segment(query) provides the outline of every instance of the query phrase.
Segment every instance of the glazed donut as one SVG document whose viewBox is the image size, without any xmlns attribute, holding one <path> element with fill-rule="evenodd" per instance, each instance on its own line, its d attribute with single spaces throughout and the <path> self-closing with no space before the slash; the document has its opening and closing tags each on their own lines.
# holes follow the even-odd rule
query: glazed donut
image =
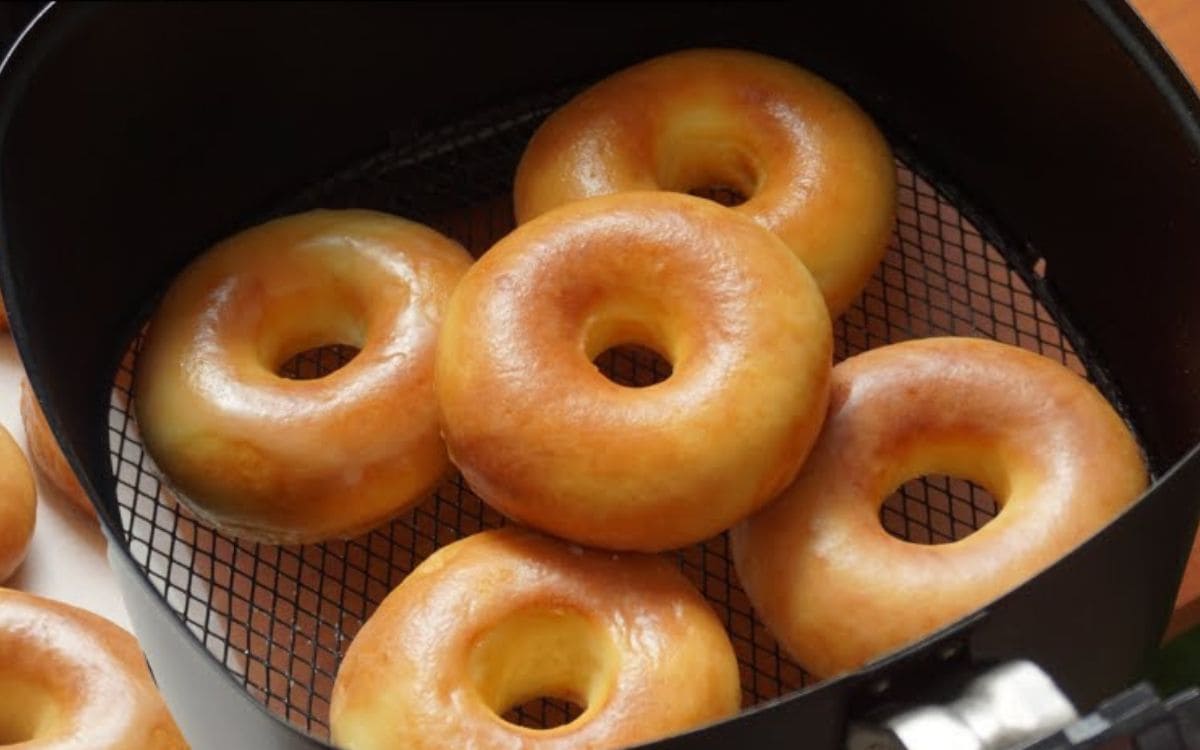
<svg viewBox="0 0 1200 750">
<path fill-rule="evenodd" d="M 1121 419 L 1091 384 L 1057 363 L 1016 347 L 979 339 L 933 338 L 886 346 L 849 358 L 834 368 L 829 415 L 820 438 L 794 484 L 780 498 L 731 531 L 735 568 L 753 606 L 784 647 L 813 675 L 826 677 L 853 669 L 957 620 L 1021 584 L 1101 529 L 1139 496 L 1148 481 L 1139 447 Z M 915 544 L 890 536 L 878 518 L 884 499 L 906 481 L 927 474 L 943 474 L 976 481 L 995 497 L 1001 509 L 995 518 L 966 538 L 939 546 Z"/>
<path fill-rule="evenodd" d="M 145 446 L 188 508 L 207 523 L 232 535 L 277 544 L 310 542 L 362 533 L 422 499 L 448 470 L 446 451 L 439 434 L 432 382 L 434 353 L 445 303 L 472 259 L 458 244 L 423 226 L 383 213 L 353 210 L 310 212 L 271 221 L 227 239 L 193 262 L 171 286 L 151 322 L 135 371 L 135 410 Z M 336 342 L 361 349 L 344 367 L 317 379 L 291 380 L 277 374 L 280 366 L 297 353 Z"/>
<path fill-rule="evenodd" d="M 156 688 L 134 637 L 104 618 L 66 604 L 7 589 L 0 589 L 0 746 L 16 745 L 23 750 L 65 750 L 82 747 L 91 750 L 185 750 L 187 746 Z"/>
<path fill-rule="evenodd" d="M 450 303 L 438 355 L 436 383 L 447 447 L 468 484 L 489 504 L 519 522 L 580 543 L 613 549 L 655 551 L 687 545 L 719 533 L 781 491 L 800 468 L 825 414 L 832 349 L 831 323 L 817 287 L 802 265 L 774 235 L 742 216 L 704 199 L 667 192 L 632 192 L 571 203 L 519 228 L 495 245 L 465 276 Z M 592 361 L 612 346 L 636 344 L 661 353 L 674 370 L 667 380 L 644 388 L 624 387 L 604 378 Z"/>
<path fill-rule="evenodd" d="M 417 567 L 381 604 L 352 642 L 336 676 L 330 707 L 332 742 L 347 750 L 446 748 L 602 749 L 636 744 L 726 717 L 738 711 L 740 696 L 738 664 L 730 641 L 714 612 L 674 565 L 661 557 L 608 554 L 582 549 L 512 527 L 475 534 L 442 548 Z M 572 701 L 584 710 L 573 722 L 547 729 L 525 728 L 500 718 L 508 710 L 540 696 Z"/>
<path fill-rule="evenodd" d="M 62 452 L 57 440 L 52 433 L 40 406 L 27 378 L 22 378 L 21 388 L 20 411 L 30 455 L 34 464 L 56 490 L 69 500 L 72 504 L 92 517 L 96 517 L 96 512 L 88 496 Z"/>
<path fill-rule="evenodd" d="M 25 558 L 35 528 L 36 512 L 36 487 L 28 462 L 10 433 L 0 426 L 0 581 L 4 581 L 13 574 Z"/>
<path fill-rule="evenodd" d="M 859 107 L 833 85 L 787 62 L 750 52 L 730 50 L 693 50 L 661 56 L 618 73 L 581 93 L 541 124 L 519 163 L 514 186 L 515 214 L 520 224 L 568 201 L 627 190 L 667 190 L 685 192 L 715 187 L 731 188 L 747 199 L 735 209 L 776 233 L 802 260 L 816 279 L 835 318 L 857 296 L 883 256 L 892 227 L 896 204 L 895 166 L 886 141 Z"/>
</svg>

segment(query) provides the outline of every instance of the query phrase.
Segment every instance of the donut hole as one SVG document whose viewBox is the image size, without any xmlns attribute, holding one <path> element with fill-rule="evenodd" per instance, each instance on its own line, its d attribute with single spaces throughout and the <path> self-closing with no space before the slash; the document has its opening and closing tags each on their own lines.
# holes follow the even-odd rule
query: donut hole
<svg viewBox="0 0 1200 750">
<path fill-rule="evenodd" d="M 473 645 L 468 661 L 470 680 L 482 701 L 501 722 L 543 730 L 571 723 L 587 712 L 591 698 L 608 690 L 615 682 L 616 649 L 602 626 L 579 611 L 555 607 L 519 609 L 486 630 Z"/>
<path fill-rule="evenodd" d="M 34 723 L 29 717 L 9 716 L 0 716 L 0 746 L 16 745 L 35 739 Z"/>
<path fill-rule="evenodd" d="M 278 377 L 290 380 L 312 380 L 325 377 L 343 368 L 356 357 L 366 342 L 370 312 L 357 287 L 330 277 L 319 268 L 307 269 L 302 282 L 294 284 L 285 289 L 267 289 L 247 296 L 245 316 L 248 333 L 243 334 L 251 337 L 261 366 Z"/>
<path fill-rule="evenodd" d="M 662 189 L 694 195 L 730 207 L 742 205 L 757 191 L 759 184 L 759 171 L 748 150 L 726 132 L 726 128 L 706 122 L 706 118 L 697 118 L 697 122 L 677 123 L 678 131 L 666 141 L 660 152 L 658 168 L 658 180 Z"/>
<path fill-rule="evenodd" d="M 42 733 L 42 728 L 56 723 L 58 712 L 49 693 L 41 686 L 22 679 L 0 678 L 0 746 L 4 747 L 34 740 Z"/>
<path fill-rule="evenodd" d="M 284 378 L 294 380 L 310 380 L 324 377 L 340 369 L 350 362 L 360 352 L 360 348 L 351 344 L 331 343 L 305 349 L 290 356 L 276 368 L 276 374 Z"/>
<path fill-rule="evenodd" d="M 653 321 L 661 317 L 653 310 L 634 308 L 598 315 L 592 320 L 585 334 L 585 351 L 597 371 L 610 381 L 623 387 L 642 388 L 663 382 L 673 375 L 673 364 L 668 348 L 661 343 L 670 340 L 666 332 L 642 321 Z"/>
<path fill-rule="evenodd" d="M 594 358 L 593 362 L 599 371 L 609 380 L 619 385 L 634 388 L 648 387 L 667 380 L 673 372 L 672 365 L 664 356 L 654 349 L 636 344 L 621 344 L 606 349 Z"/>
<path fill-rule="evenodd" d="M 706 185 L 690 189 L 686 192 L 692 195 L 710 200 L 726 207 L 735 207 L 746 202 L 747 196 L 736 188 L 723 185 Z"/>
<path fill-rule="evenodd" d="M 560 699 L 548 696 L 539 696 L 507 711 L 500 718 L 513 725 L 534 729 L 549 729 L 571 723 L 582 715 L 584 707 L 573 701 Z"/>
<path fill-rule="evenodd" d="M 881 525 L 892 536 L 907 542 L 932 545 L 956 542 L 973 534 L 993 519 L 999 512 L 1000 506 L 995 497 L 979 484 L 959 477 L 931 474 L 907 481 L 884 501 L 879 513 Z"/>
</svg>

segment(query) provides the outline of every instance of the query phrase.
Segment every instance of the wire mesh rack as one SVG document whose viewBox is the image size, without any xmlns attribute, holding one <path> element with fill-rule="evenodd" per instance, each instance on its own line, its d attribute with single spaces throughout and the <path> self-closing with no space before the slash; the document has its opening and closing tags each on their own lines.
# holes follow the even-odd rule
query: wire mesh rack
<svg viewBox="0 0 1200 750">
<path fill-rule="evenodd" d="M 114 380 L 109 421 L 110 449 L 125 543 L 135 560 L 193 635 L 269 710 L 316 737 L 327 738 L 329 701 L 338 664 L 350 642 L 384 596 L 437 547 L 505 522 L 454 475 L 423 504 L 362 537 L 323 544 L 280 547 L 242 542 L 225 536 L 192 519 L 178 505 L 141 444 L 131 405 L 133 366 L 141 340 L 134 341 Z M 857 302 L 835 324 L 836 360 L 894 341 L 937 335 L 979 336 L 1026 347 L 1086 375 L 1084 365 L 1059 323 L 1013 267 L 930 181 L 898 160 L 899 207 L 897 224 L 886 257 Z M 319 206 L 375 208 L 415 219 L 439 229 L 479 255 L 512 227 L 510 183 L 521 152 L 536 126 L 565 96 L 561 93 L 498 110 L 425 135 L 396 137 L 402 144 L 352 167 L 263 213 L 268 217 Z M 703 592 L 726 625 L 740 663 L 744 706 L 750 706 L 805 686 L 810 678 L 782 651 L 754 613 L 736 578 L 725 534 L 675 553 L 683 572 Z M 893 535 L 918 543 L 947 543 L 971 533 L 998 513 L 995 501 L 982 488 L 953 477 L 924 477 L 906 483 L 882 505 L 881 523 Z M 646 351 L 621 347 L 602 354 L 596 365 L 612 379 L 632 386 L 656 382 L 669 374 L 669 366 Z M 578 709 L 562 701 L 540 700 L 515 708 L 505 718 L 526 726 L 553 726 L 573 719 Z M 289 362 L 281 373 L 288 377 L 317 377 L 344 364 L 356 351 L 339 348 L 306 352 Z"/>
</svg>

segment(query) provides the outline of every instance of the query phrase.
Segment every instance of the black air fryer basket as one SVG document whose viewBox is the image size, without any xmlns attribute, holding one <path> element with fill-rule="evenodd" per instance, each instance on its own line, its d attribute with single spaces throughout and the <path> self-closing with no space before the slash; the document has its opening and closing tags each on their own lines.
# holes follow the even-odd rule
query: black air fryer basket
<svg viewBox="0 0 1200 750">
<path fill-rule="evenodd" d="M 1132 11 L 1117 1 L 1063 0 L 996 3 L 917 0 L 887 3 L 481 5 L 57 5 L 42 12 L 11 52 L 0 75 L 0 271 L 17 343 L 48 418 L 99 510 L 128 608 L 162 689 L 196 748 L 324 748 L 333 675 L 351 638 L 384 595 L 437 546 L 503 521 L 455 478 L 417 509 L 357 540 L 304 547 L 271 547 L 230 540 L 179 513 L 140 443 L 130 404 L 131 368 L 145 321 L 170 278 L 212 242 L 271 216 L 318 206 L 375 207 L 429 223 L 480 253 L 511 228 L 510 183 L 523 146 L 542 118 L 580 88 L 632 63 L 675 49 L 718 46 L 752 49 L 793 60 L 842 86 L 877 119 L 897 153 L 900 212 L 888 256 L 859 301 L 836 323 L 837 359 L 895 340 L 941 334 L 984 336 L 1033 349 L 1090 377 L 1135 427 L 1156 480 L 1139 504 L 1056 565 L 984 610 L 902 653 L 838 679 L 816 685 L 774 645 L 736 582 L 724 536 L 678 553 L 679 564 L 724 618 L 741 664 L 745 708 L 740 717 L 661 742 L 658 747 L 837 747 L 849 718 L 882 703 L 906 701 L 947 676 L 1018 657 L 1037 661 L 1083 709 L 1132 681 L 1164 629 L 1200 508 L 1200 294 L 1200 101 Z M 926 544 L 960 538 L 997 512 L 986 492 L 960 479 L 931 477 L 906 484 L 885 506 L 880 521 L 895 535 Z M 625 350 L 600 363 L 618 381 L 643 383 L 662 377 L 644 354 Z M 508 719 L 537 727 L 569 720 L 570 706 L 548 700 L 519 707 Z M 329 348 L 295 359 L 290 377 L 318 376 L 354 352 Z"/>
</svg>

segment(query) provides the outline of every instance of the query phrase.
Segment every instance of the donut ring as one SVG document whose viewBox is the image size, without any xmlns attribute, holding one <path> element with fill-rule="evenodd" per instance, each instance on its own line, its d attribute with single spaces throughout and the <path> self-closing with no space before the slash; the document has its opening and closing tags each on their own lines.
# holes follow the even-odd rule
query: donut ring
<svg viewBox="0 0 1200 750">
<path fill-rule="evenodd" d="M 833 317 L 845 310 L 865 285 L 884 254 L 893 223 L 896 203 L 895 166 L 886 141 L 855 102 L 829 83 L 785 61 L 750 52 L 731 50 L 692 50 L 662 56 L 624 70 L 587 89 L 549 117 L 536 132 L 518 166 L 514 188 L 515 215 L 521 224 L 565 202 L 627 190 L 666 190 L 683 192 L 719 186 L 733 189 L 747 198 L 734 209 L 775 232 L 802 260 L 819 283 Z"/>
<path fill-rule="evenodd" d="M 1106 525 L 1141 494 L 1148 480 L 1137 442 L 1104 398 L 1084 379 L 1051 360 L 1015 347 L 980 339 L 932 338 L 886 346 L 849 358 L 834 368 L 829 416 L 816 446 L 794 484 L 776 501 L 731 531 L 732 547 L 738 577 L 765 624 L 806 669 L 820 678 L 849 671 L 971 613 L 1032 577 Z M 889 536 L 878 519 L 883 500 L 906 480 L 929 474 L 944 474 L 974 480 L 992 493 L 1001 509 L 995 518 L 971 535 L 953 543 L 925 546 Z"/>
<path fill-rule="evenodd" d="M 27 460 L 10 433 L 0 426 L 0 582 L 8 579 L 25 559 L 34 532 L 36 517 L 36 486 Z"/>
<path fill-rule="evenodd" d="M 7 589 L 0 589 L 0 744 L 30 750 L 65 750 L 82 747 L 91 750 L 186 750 L 187 746 L 156 688 L 134 636 L 103 618 L 66 604 Z"/>
<path fill-rule="evenodd" d="M 175 280 L 151 322 L 135 374 L 135 408 L 145 446 L 191 511 L 214 527 L 237 536 L 277 544 L 310 542 L 359 534 L 421 500 L 448 470 L 446 451 L 439 435 L 432 383 L 434 353 L 444 304 L 472 260 L 458 244 L 419 224 L 371 211 L 315 211 L 272 221 L 229 238 L 196 260 Z M 297 353 L 334 342 L 359 347 L 359 353 L 342 368 L 318 379 L 290 380 L 276 374 L 281 364 Z"/>
<path fill-rule="evenodd" d="M 450 304 L 438 353 L 437 388 L 448 449 L 469 485 L 496 509 L 522 523 L 580 543 L 609 548 L 654 551 L 683 546 L 719 533 L 781 491 L 795 474 L 817 434 L 825 409 L 832 352 L 832 326 L 816 285 L 804 268 L 776 237 L 748 219 L 711 202 L 679 193 L 624 193 L 570 204 L 518 228 L 498 243 L 465 275 Z M 621 344 L 637 344 L 660 352 L 674 367 L 669 379 L 645 388 L 627 388 L 604 378 L 592 362 L 599 353 Z"/>
<path fill-rule="evenodd" d="M 351 643 L 334 683 L 330 712 L 333 743 L 348 750 L 444 747 L 553 749 L 625 747 L 730 716 L 739 709 L 740 693 L 737 661 L 726 632 L 712 610 L 673 564 L 659 557 L 605 554 L 571 546 L 512 527 L 468 536 L 435 552 L 388 595 Z M 548 729 L 532 729 L 509 723 L 500 717 L 509 709 L 542 695 L 571 700 L 585 709 L 574 722 Z"/>
<path fill-rule="evenodd" d="M 69 500 L 73 505 L 95 519 L 96 511 L 89 498 L 62 452 L 61 448 L 51 431 L 41 408 L 27 378 L 22 378 L 21 387 L 20 410 L 28 447 L 33 463 L 56 490 Z"/>
</svg>

